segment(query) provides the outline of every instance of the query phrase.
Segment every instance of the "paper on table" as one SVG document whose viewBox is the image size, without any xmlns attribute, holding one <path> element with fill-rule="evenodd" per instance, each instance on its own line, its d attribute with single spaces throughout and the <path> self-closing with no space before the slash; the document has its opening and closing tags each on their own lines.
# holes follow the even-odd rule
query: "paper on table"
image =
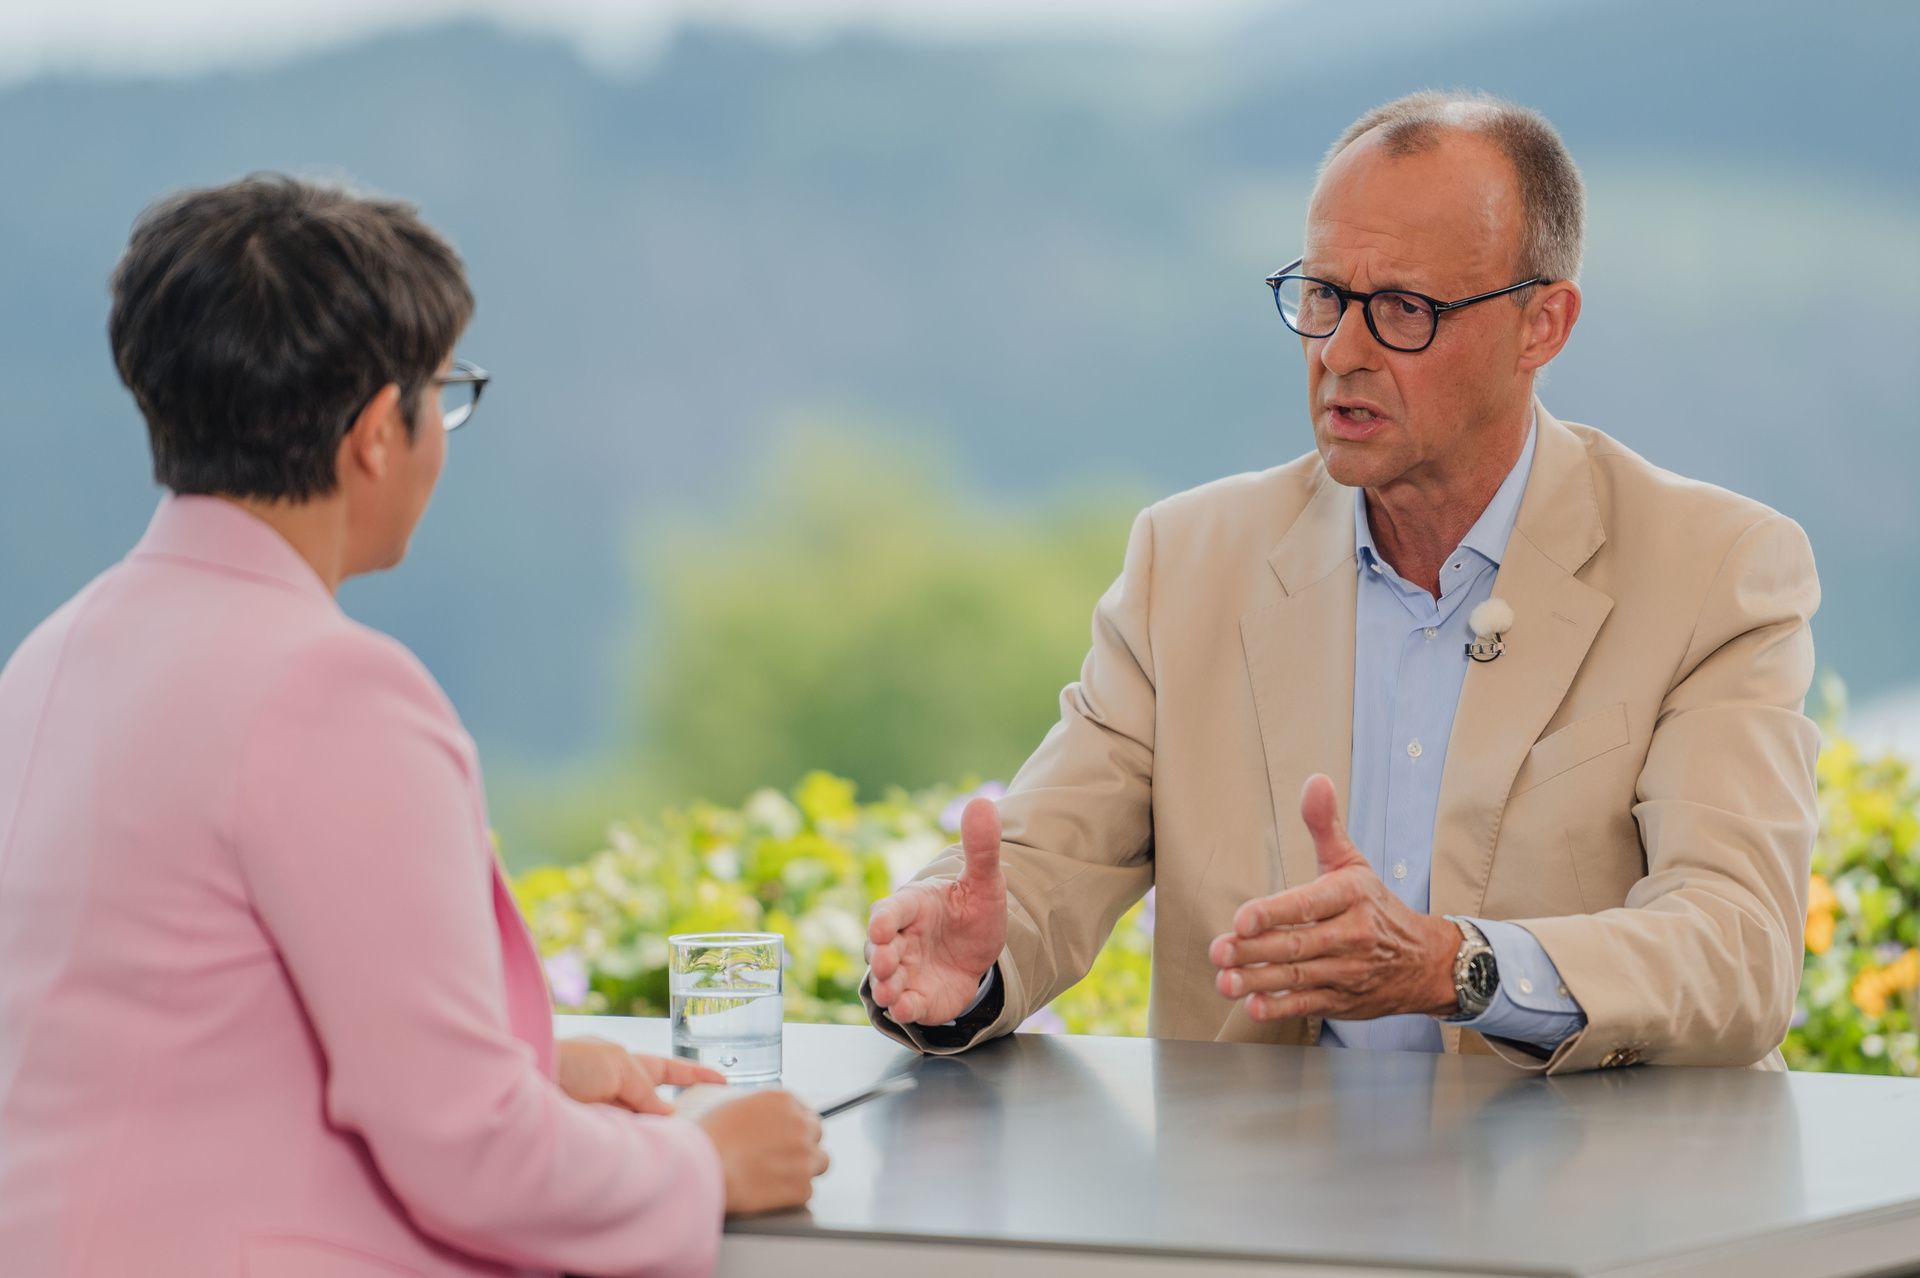
<svg viewBox="0 0 1920 1278">
<path fill-rule="evenodd" d="M 917 1086 L 917 1078 L 910 1075 L 896 1075 L 847 1094 L 834 1095 L 823 1100 L 803 1094 L 800 1099 L 813 1106 L 823 1118 L 828 1118 L 871 1100 L 909 1090 Z M 705 1084 L 682 1089 L 673 1099 L 678 1117 L 697 1119 L 715 1107 L 758 1089 Z"/>
</svg>

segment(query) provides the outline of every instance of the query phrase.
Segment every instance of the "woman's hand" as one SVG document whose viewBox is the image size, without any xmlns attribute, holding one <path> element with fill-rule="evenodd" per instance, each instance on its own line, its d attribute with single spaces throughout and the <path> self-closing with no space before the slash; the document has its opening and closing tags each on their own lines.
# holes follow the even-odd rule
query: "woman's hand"
<svg viewBox="0 0 1920 1278">
<path fill-rule="evenodd" d="M 570 1097 L 579 1102 L 616 1105 L 643 1114 L 669 1115 L 675 1112 L 674 1105 L 656 1094 L 659 1086 L 687 1086 L 703 1083 L 725 1084 L 726 1076 L 718 1071 L 686 1060 L 631 1053 L 612 1041 L 585 1037 L 562 1040 L 557 1044 L 557 1082 Z"/>
</svg>

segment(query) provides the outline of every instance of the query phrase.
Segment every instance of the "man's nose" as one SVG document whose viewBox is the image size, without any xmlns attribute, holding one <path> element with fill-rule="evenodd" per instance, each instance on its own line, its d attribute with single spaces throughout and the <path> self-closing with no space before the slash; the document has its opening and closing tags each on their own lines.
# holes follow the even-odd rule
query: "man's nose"
<svg viewBox="0 0 1920 1278">
<path fill-rule="evenodd" d="M 1384 349 L 1374 337 L 1367 323 L 1362 304 L 1350 300 L 1344 307 L 1335 331 L 1321 342 L 1319 358 L 1326 369 L 1337 375 L 1345 375 L 1356 371 L 1378 369 Z"/>
</svg>

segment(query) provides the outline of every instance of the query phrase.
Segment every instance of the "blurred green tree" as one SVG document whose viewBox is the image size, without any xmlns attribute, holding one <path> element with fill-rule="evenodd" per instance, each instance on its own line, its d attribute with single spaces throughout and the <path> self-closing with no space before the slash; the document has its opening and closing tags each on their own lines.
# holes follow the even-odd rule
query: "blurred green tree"
<svg viewBox="0 0 1920 1278">
<path fill-rule="evenodd" d="M 1111 488 L 1025 505 L 968 496 L 943 458 L 881 435 L 815 425 L 790 431 L 749 481 L 743 508 L 679 513 L 648 533 L 642 575 L 650 622 L 640 643 L 637 738 L 640 770 L 661 799 L 733 802 L 760 786 L 787 786 L 816 769 L 847 777 L 869 792 L 1012 774 L 1057 717 L 1059 691 L 1076 676 L 1088 646 L 1092 605 L 1119 570 L 1129 521 L 1141 503 Z"/>
</svg>

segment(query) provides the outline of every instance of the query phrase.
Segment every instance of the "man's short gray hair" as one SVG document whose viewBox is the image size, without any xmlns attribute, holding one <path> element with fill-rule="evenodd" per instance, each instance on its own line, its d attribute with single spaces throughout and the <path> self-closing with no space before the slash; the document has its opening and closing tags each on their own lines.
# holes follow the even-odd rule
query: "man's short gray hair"
<svg viewBox="0 0 1920 1278">
<path fill-rule="evenodd" d="M 1426 151 L 1437 145 L 1446 131 L 1463 131 L 1489 138 L 1507 156 L 1515 171 L 1524 214 L 1521 272 L 1554 280 L 1577 280 L 1582 260 L 1585 213 L 1584 186 L 1579 172 L 1556 129 L 1538 112 L 1488 94 L 1426 90 L 1377 106 L 1353 122 L 1332 145 L 1321 165 L 1321 171 L 1359 138 L 1378 129 L 1388 155 L 1403 156 Z"/>
</svg>

